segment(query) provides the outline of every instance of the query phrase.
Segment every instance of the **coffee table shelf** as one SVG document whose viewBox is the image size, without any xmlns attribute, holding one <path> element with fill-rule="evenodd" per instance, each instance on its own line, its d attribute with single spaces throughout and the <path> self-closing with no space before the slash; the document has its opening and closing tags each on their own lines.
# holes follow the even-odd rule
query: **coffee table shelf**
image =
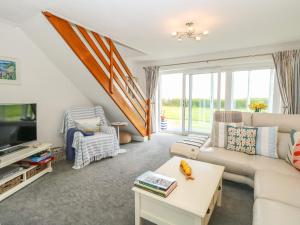
<svg viewBox="0 0 300 225">
<path fill-rule="evenodd" d="M 173 157 L 159 168 L 155 172 L 174 178 L 178 181 L 178 185 L 174 190 L 167 198 L 164 198 L 136 187 L 132 189 L 135 193 L 135 225 L 141 225 L 142 222 L 141 217 L 159 225 L 204 225 L 208 224 L 210 218 L 216 204 L 221 207 L 222 183 L 222 176 L 224 171 L 224 167 L 194 160 L 184 159 L 189 163 L 192 168 L 195 180 L 186 180 L 182 173 L 179 170 L 179 166 L 181 157 Z"/>
</svg>

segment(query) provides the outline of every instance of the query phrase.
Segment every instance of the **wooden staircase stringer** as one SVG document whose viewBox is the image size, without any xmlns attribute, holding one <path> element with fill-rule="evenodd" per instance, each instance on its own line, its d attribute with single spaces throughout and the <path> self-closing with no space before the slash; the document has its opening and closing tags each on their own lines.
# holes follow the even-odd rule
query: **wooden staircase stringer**
<svg viewBox="0 0 300 225">
<path fill-rule="evenodd" d="M 115 87 L 112 92 L 111 80 L 105 73 L 94 57 L 73 29 L 70 23 L 67 21 L 54 15 L 49 12 L 43 12 L 43 13 L 52 25 L 80 60 L 103 88 L 107 94 L 108 94 L 118 107 L 142 136 L 146 136 L 150 137 L 150 131 L 149 126 L 145 125 L 146 124 L 133 110 L 131 106 L 129 106 L 127 102 L 119 91 Z M 150 118 L 146 118 L 146 122 L 150 123 Z M 148 113 L 150 109 L 149 107 Z"/>
</svg>

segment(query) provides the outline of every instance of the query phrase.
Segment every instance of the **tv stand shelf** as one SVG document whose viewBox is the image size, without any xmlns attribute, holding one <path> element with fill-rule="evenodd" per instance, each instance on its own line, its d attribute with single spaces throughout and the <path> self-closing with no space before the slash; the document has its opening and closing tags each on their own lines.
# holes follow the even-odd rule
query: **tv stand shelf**
<svg viewBox="0 0 300 225">
<path fill-rule="evenodd" d="M 35 174 L 31 175 L 29 174 L 32 170 L 37 169 L 38 165 L 32 165 L 31 167 L 27 168 L 15 173 L 8 177 L 0 180 L 0 186 L 19 177 L 21 177 L 21 182 L 15 186 L 9 189 L 2 193 L 0 191 L 0 201 L 8 197 L 22 188 L 26 186 L 36 180 L 42 176 L 47 173 L 52 172 L 52 170 L 51 161 L 46 164 L 44 168 L 43 168 Z M 51 147 L 51 144 L 39 144 L 38 146 L 34 147 L 29 147 L 0 157 L 0 168 L 7 166 L 37 153 L 47 150 Z"/>
<path fill-rule="evenodd" d="M 34 147 L 32 147 L 30 146 L 21 150 L 16 151 L 0 157 L 0 169 L 4 167 L 12 164 L 26 158 L 30 156 L 38 153 L 42 151 L 48 150 L 51 146 L 51 144 L 39 144 Z"/>
</svg>

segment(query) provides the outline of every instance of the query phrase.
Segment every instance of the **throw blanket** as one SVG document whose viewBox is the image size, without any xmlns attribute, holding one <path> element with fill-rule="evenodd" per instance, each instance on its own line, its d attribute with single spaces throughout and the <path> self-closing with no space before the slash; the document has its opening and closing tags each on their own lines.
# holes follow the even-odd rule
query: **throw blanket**
<svg viewBox="0 0 300 225">
<path fill-rule="evenodd" d="M 73 148 L 72 143 L 73 145 L 74 136 L 75 132 L 79 132 L 83 134 L 85 136 L 91 136 L 95 134 L 93 133 L 86 133 L 76 128 L 70 128 L 69 130 L 68 128 L 66 139 L 66 159 L 72 161 L 75 159 L 75 148 Z"/>
<path fill-rule="evenodd" d="M 75 132 L 72 146 L 75 150 L 75 157 L 73 169 L 80 169 L 94 161 L 100 160 L 104 158 L 116 156 L 119 150 L 119 144 L 115 145 L 116 135 L 115 129 L 111 127 L 107 127 L 108 130 L 104 132 L 97 132 L 91 136 L 85 136 L 80 132 Z M 112 133 L 108 133 L 110 129 Z M 101 127 L 100 130 L 104 131 Z"/>
<path fill-rule="evenodd" d="M 178 141 L 176 142 L 179 143 L 180 143 L 201 148 L 203 144 L 207 141 L 209 137 L 204 135 L 191 135 L 187 136 L 185 139 Z"/>
<path fill-rule="evenodd" d="M 241 122 L 243 121 L 242 114 L 241 112 L 237 111 L 215 111 L 214 116 L 214 121 L 219 122 L 232 122 L 236 123 Z"/>
<path fill-rule="evenodd" d="M 185 158 L 197 159 L 197 156 L 200 150 L 206 143 L 209 138 L 208 136 L 202 135 L 190 135 L 188 136 L 183 138 L 183 139 L 178 141 L 171 145 L 170 149 L 170 153 L 173 155 L 177 155 L 187 157 Z"/>
</svg>

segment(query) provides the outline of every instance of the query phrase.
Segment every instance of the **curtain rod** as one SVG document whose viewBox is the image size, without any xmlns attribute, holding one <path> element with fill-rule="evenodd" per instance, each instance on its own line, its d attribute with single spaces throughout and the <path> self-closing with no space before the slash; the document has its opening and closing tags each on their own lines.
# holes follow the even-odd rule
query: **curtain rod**
<svg viewBox="0 0 300 225">
<path fill-rule="evenodd" d="M 262 54 L 258 54 L 242 56 L 231 57 L 221 58 L 212 59 L 204 60 L 200 60 L 188 62 L 175 63 L 171 64 L 166 64 L 158 65 L 158 66 L 162 67 L 171 66 L 180 65 L 189 64 L 200 63 L 207 62 L 205 63 L 216 61 L 229 60 L 233 59 L 246 58 L 252 57 L 265 56 L 269 56 L 273 54 L 270 53 L 266 53 Z"/>
</svg>

